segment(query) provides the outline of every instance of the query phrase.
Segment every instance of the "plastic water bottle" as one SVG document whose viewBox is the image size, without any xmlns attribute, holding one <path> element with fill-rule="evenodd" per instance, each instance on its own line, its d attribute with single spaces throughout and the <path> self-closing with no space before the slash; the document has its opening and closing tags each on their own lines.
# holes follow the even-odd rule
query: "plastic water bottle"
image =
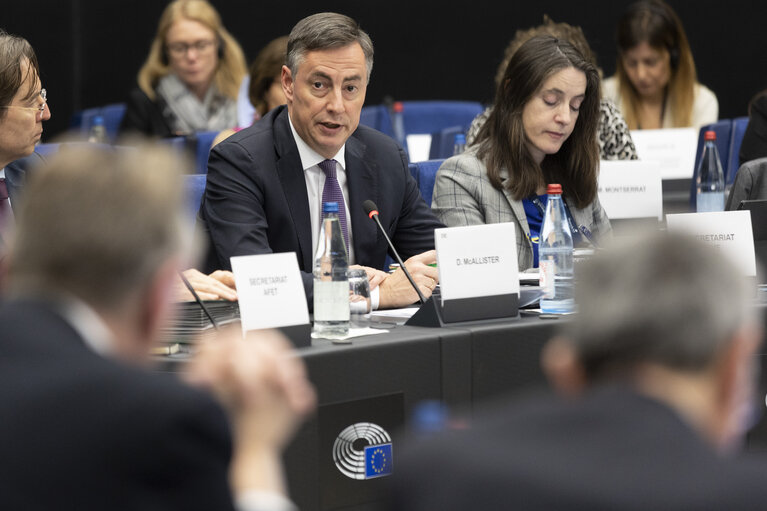
<svg viewBox="0 0 767 511">
<path fill-rule="evenodd" d="M 713 131 L 706 131 L 704 135 L 704 143 L 702 156 L 699 164 L 696 181 L 697 191 L 696 208 L 698 212 L 715 212 L 724 210 L 724 194 L 725 188 L 723 171 L 717 147 L 715 143 L 717 134 Z"/>
<path fill-rule="evenodd" d="M 457 133 L 454 138 L 454 144 L 453 155 L 458 155 L 464 152 L 466 147 L 466 139 L 465 134 L 461 133 Z"/>
<path fill-rule="evenodd" d="M 103 117 L 101 116 L 95 116 L 92 121 L 92 124 L 89 131 L 88 142 L 93 143 L 105 144 L 108 143 L 108 137 L 107 135 Z"/>
<path fill-rule="evenodd" d="M 395 139 L 407 153 L 407 144 L 403 113 L 404 107 L 403 103 L 398 101 L 393 103 L 392 108 L 392 127 Z"/>
<path fill-rule="evenodd" d="M 574 300 L 574 285 L 573 242 L 562 198 L 562 189 L 560 184 L 549 184 L 547 189 L 548 199 L 539 241 L 539 261 L 540 285 L 544 293 L 540 301 L 540 306 L 543 313 L 551 313 L 556 314 L 573 312 L 575 307 Z"/>
<path fill-rule="evenodd" d="M 337 202 L 325 202 L 323 206 L 323 219 L 314 266 L 314 333 L 319 337 L 334 339 L 342 339 L 348 335 L 350 322 L 349 287 L 347 272 L 348 260 L 345 244 L 341 229 L 338 213 L 339 206 Z"/>
</svg>

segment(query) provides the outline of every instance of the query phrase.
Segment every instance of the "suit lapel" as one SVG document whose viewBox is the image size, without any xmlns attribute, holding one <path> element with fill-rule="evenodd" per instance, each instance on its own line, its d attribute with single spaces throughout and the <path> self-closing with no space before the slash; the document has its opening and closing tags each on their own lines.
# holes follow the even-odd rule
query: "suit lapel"
<svg viewBox="0 0 767 511">
<path fill-rule="evenodd" d="M 300 157 L 288 121 L 288 112 L 286 107 L 282 107 L 283 111 L 279 113 L 274 125 L 275 150 L 277 154 L 277 174 L 280 181 L 285 199 L 289 209 L 298 240 L 298 245 L 300 249 L 298 256 L 303 268 L 311 269 L 313 254 L 311 224 L 305 178 Z"/>
<path fill-rule="evenodd" d="M 532 243 L 530 239 L 530 230 L 526 215 L 522 201 L 516 200 L 514 199 L 506 187 L 506 182 L 508 179 L 508 173 L 504 168 L 501 172 L 502 186 L 502 191 L 505 198 L 509 205 L 517 223 L 518 228 L 522 228 L 522 234 L 521 238 L 525 239 L 530 250 L 532 251 Z"/>
<path fill-rule="evenodd" d="M 351 221 L 354 250 L 357 264 L 376 267 L 376 262 L 370 259 L 376 252 L 378 233 L 373 221 L 367 216 L 362 205 L 365 200 L 371 200 L 378 204 L 378 176 L 380 171 L 377 163 L 364 158 L 366 148 L 364 144 L 354 137 L 350 137 L 346 143 L 346 165 L 347 183 L 349 194 L 349 210 Z"/>
</svg>

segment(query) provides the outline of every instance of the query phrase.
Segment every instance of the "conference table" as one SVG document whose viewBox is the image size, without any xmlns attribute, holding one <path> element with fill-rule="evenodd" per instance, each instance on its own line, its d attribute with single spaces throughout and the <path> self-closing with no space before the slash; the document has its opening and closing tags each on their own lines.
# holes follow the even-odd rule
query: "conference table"
<svg viewBox="0 0 767 511">
<path fill-rule="evenodd" d="M 309 376 L 318 393 L 318 411 L 302 425 L 286 451 L 284 459 L 291 497 L 303 511 L 340 509 L 379 510 L 389 479 L 385 477 L 365 478 L 363 467 L 351 476 L 338 468 L 338 458 L 343 457 L 343 431 L 356 431 L 357 439 L 345 445 L 361 452 L 367 444 L 391 443 L 393 454 L 392 470 L 396 471 L 397 450 L 403 435 L 426 434 L 441 422 L 432 414 L 423 415 L 438 402 L 440 411 L 451 417 L 471 417 L 472 410 L 500 399 L 539 389 L 546 385 L 539 361 L 542 347 L 569 319 L 543 319 L 524 311 L 516 318 L 478 322 L 467 322 L 434 328 L 390 324 L 385 333 L 354 338 L 350 344 L 335 344 L 325 339 L 313 339 L 311 346 L 295 350 L 305 362 Z M 749 448 L 765 449 L 767 445 L 767 420 L 763 419 L 764 397 L 767 392 L 767 370 L 763 370 L 760 385 L 760 417 L 749 438 Z M 759 354 L 759 361 L 762 366 L 767 362 L 767 354 Z M 767 308 L 762 300 L 759 306 L 764 319 Z M 370 435 L 374 429 L 389 439 Z"/>
</svg>

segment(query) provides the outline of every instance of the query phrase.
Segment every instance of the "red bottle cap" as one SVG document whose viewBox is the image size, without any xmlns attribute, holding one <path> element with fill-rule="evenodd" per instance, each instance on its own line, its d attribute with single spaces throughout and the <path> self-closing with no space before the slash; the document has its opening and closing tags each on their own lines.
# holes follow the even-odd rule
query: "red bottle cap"
<svg viewBox="0 0 767 511">
<path fill-rule="evenodd" d="M 399 112 L 397 113 L 403 112 L 404 106 L 402 102 L 398 101 L 394 103 L 392 107 L 394 112 Z"/>
<path fill-rule="evenodd" d="M 704 133 L 704 140 L 707 141 L 715 141 L 716 139 L 716 132 L 711 130 L 709 130 Z"/>
<path fill-rule="evenodd" d="M 547 194 L 551 195 L 553 194 L 557 194 L 561 195 L 562 193 L 562 189 L 561 184 L 548 184 L 547 189 Z"/>
</svg>

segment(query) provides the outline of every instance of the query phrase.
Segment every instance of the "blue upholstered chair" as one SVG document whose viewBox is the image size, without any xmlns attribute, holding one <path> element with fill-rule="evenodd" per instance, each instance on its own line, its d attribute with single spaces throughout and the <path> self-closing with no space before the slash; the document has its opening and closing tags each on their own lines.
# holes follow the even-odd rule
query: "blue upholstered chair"
<svg viewBox="0 0 767 511">
<path fill-rule="evenodd" d="M 100 113 L 104 120 L 104 124 L 110 141 L 114 142 L 118 135 L 120 125 L 126 110 L 126 103 L 116 103 L 103 106 Z"/>
<path fill-rule="evenodd" d="M 195 133 L 196 143 L 195 155 L 196 167 L 196 172 L 199 174 L 207 174 L 207 167 L 209 155 L 213 140 L 219 132 L 217 131 L 204 131 Z"/>
<path fill-rule="evenodd" d="M 432 134 L 431 144 L 429 156 L 429 159 L 445 159 L 453 155 L 455 140 L 455 136 L 459 134 L 466 134 L 467 130 L 466 126 L 451 126 Z"/>
<path fill-rule="evenodd" d="M 436 174 L 444 159 L 434 159 L 409 164 L 411 173 L 415 176 L 420 192 L 427 205 L 431 206 L 432 197 Z"/>
<path fill-rule="evenodd" d="M 457 126 L 469 126 L 474 118 L 479 114 L 483 112 L 484 108 L 481 103 L 469 101 L 403 101 L 403 120 L 406 134 L 431 134 L 446 128 Z"/>
<path fill-rule="evenodd" d="M 192 221 L 195 219 L 200 206 L 201 201 L 206 185 L 206 174 L 190 174 L 184 176 L 185 195 L 186 199 L 186 209 Z"/>
<path fill-rule="evenodd" d="M 729 160 L 731 138 L 733 123 L 732 119 L 721 119 L 712 124 L 702 126 L 699 131 L 698 143 L 696 153 L 693 173 L 690 190 L 690 202 L 691 210 L 695 212 L 697 203 L 696 184 L 696 180 L 698 176 L 698 168 L 702 154 L 704 142 L 704 135 L 706 131 L 713 130 L 716 134 L 716 143 L 725 176 L 725 184 L 727 175 L 727 163 Z"/>
<path fill-rule="evenodd" d="M 388 108 L 384 105 L 371 105 L 365 106 L 361 109 L 360 124 L 373 128 L 391 137 L 394 137 L 391 119 Z"/>
<path fill-rule="evenodd" d="M 729 147 L 729 156 L 725 170 L 726 174 L 726 184 L 730 185 L 734 182 L 736 174 L 740 165 L 739 158 L 739 153 L 742 142 L 749 120 L 748 116 L 734 118 L 732 121 L 732 130 Z"/>
</svg>

